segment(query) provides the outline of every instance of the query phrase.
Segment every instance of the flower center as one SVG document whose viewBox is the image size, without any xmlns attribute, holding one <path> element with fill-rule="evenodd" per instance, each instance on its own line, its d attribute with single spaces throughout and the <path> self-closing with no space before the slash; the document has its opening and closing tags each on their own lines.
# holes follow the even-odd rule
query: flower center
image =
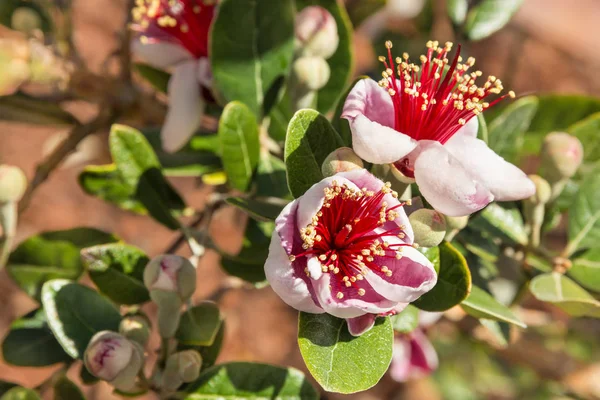
<svg viewBox="0 0 600 400">
<path fill-rule="evenodd" d="M 361 297 L 365 294 L 365 289 L 357 287 L 357 281 L 361 281 L 370 270 L 379 271 L 389 277 L 393 274 L 382 260 L 389 259 L 401 259 L 403 246 L 412 246 L 399 239 L 405 239 L 404 226 L 396 224 L 395 220 L 399 215 L 397 209 L 407 204 L 402 202 L 390 208 L 384 197 L 388 194 L 397 199 L 398 193 L 390 189 L 390 184 L 386 183 L 377 193 L 366 189 L 357 190 L 333 181 L 330 187 L 324 189 L 325 199 L 323 206 L 312 219 L 312 223 L 300 230 L 305 251 L 300 254 L 290 256 L 291 261 L 303 256 L 315 256 L 320 260 L 322 273 L 332 273 L 346 288 L 355 287 Z M 339 291 L 336 296 L 340 299 L 345 295 Z M 304 271 L 310 276 L 308 268 Z"/>
<path fill-rule="evenodd" d="M 386 66 L 379 85 L 387 90 L 392 98 L 395 114 L 395 129 L 417 140 L 434 140 L 444 144 L 469 120 L 508 96 L 514 99 L 515 95 L 513 91 L 490 102 L 484 101 L 488 97 L 502 93 L 503 88 L 501 80 L 493 76 L 489 76 L 483 86 L 479 87 L 476 83 L 477 78 L 482 75 L 482 71 L 467 72 L 475 63 L 475 58 L 469 57 L 464 64 L 460 55 L 460 44 L 451 64 L 446 56 L 452 49 L 452 43 L 448 42 L 442 48 L 437 41 L 427 42 L 428 54 L 420 56 L 421 66 L 410 63 L 408 54 L 404 53 L 402 58 L 397 57 L 394 62 L 391 52 L 392 42 L 387 40 L 388 58 L 380 55 L 379 60 Z"/>
<path fill-rule="evenodd" d="M 208 34 L 211 22 L 213 18 L 216 0 L 136 0 L 136 5 L 132 11 L 134 24 L 133 29 L 142 32 L 141 40 L 148 43 L 165 41 L 179 44 L 184 47 L 197 58 L 208 56 Z"/>
</svg>

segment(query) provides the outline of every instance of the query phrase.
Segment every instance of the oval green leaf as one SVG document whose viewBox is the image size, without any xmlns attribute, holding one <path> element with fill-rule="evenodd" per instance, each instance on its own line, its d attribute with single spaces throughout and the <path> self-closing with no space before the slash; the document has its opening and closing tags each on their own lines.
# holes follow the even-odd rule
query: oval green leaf
<svg viewBox="0 0 600 400">
<path fill-rule="evenodd" d="M 585 316 L 600 318 L 600 301 L 597 300 L 590 294 L 570 279 L 558 273 L 547 273 L 536 277 L 532 280 L 529 287 L 531 292 L 538 300 L 553 303 L 560 308 L 569 314 L 576 317 Z"/>
<path fill-rule="evenodd" d="M 598 167 L 586 177 L 580 186 L 579 190 L 575 196 L 569 210 L 569 217 L 568 232 L 569 242 L 567 246 L 566 252 L 569 256 L 579 249 L 597 247 L 600 240 L 600 196 L 597 195 L 600 193 L 600 167 Z"/>
<path fill-rule="evenodd" d="M 504 241 L 513 244 L 515 243 L 524 245 L 528 243 L 528 238 L 522 216 L 520 212 L 516 207 L 503 206 L 493 203 L 488 206 L 475 217 L 470 220 L 469 227 L 479 231 L 486 232 L 491 235 L 500 238 Z"/>
<path fill-rule="evenodd" d="M 452 22 L 456 25 L 460 25 L 464 23 L 467 15 L 468 7 L 468 0 L 447 0 L 447 12 Z"/>
<path fill-rule="evenodd" d="M 409 304 L 403 311 L 391 317 L 390 316 L 394 331 L 401 333 L 410 333 L 418 327 L 419 321 L 419 309 Z"/>
<path fill-rule="evenodd" d="M 524 0 L 483 0 L 476 6 L 471 9 L 468 14 L 464 29 L 469 39 L 476 41 L 487 37 L 499 30 L 507 24 L 522 4 Z"/>
<path fill-rule="evenodd" d="M 526 325 L 516 317 L 510 309 L 497 301 L 493 296 L 476 286 L 472 286 L 471 292 L 467 298 L 461 302 L 461 306 L 465 312 L 477 318 L 492 320 L 510 323 L 526 329 Z"/>
<path fill-rule="evenodd" d="M 573 266 L 568 270 L 568 274 L 580 283 L 583 287 L 600 293 L 600 248 L 595 248 L 587 251 L 573 260 Z"/>
<path fill-rule="evenodd" d="M 213 302 L 205 301 L 187 310 L 181 317 L 180 324 L 175 337 L 182 345 L 199 346 L 211 346 L 214 342 L 222 322 L 218 306 Z"/>
</svg>

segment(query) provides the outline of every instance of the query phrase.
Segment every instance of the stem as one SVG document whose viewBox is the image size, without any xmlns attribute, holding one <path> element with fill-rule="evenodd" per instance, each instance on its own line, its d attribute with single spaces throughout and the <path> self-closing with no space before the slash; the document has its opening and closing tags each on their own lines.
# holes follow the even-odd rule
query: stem
<svg viewBox="0 0 600 400">
<path fill-rule="evenodd" d="M 0 269 L 4 268 L 8 260 L 13 243 L 16 235 L 17 222 L 18 216 L 16 202 L 10 202 L 0 205 L 0 225 L 3 230 L 3 240 L 0 246 Z"/>
</svg>

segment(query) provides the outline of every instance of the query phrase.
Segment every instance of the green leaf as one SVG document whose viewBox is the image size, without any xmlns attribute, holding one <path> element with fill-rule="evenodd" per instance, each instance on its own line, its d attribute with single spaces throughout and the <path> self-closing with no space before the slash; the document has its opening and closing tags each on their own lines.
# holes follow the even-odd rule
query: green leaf
<svg viewBox="0 0 600 400">
<path fill-rule="evenodd" d="M 358 337 L 354 337 L 349 333 L 345 320 L 336 318 L 328 314 L 311 314 L 300 311 L 298 340 L 300 351 L 308 369 L 312 375 L 326 391 L 347 394 L 366 390 L 377 384 L 389 367 L 392 355 L 393 331 L 389 317 L 383 318 L 378 318 L 373 328 Z"/>
<path fill-rule="evenodd" d="M 224 110 L 219 123 L 219 130 L 218 134 L 221 142 L 221 152 L 223 164 L 229 182 L 232 187 L 241 191 L 246 191 L 249 185 L 255 169 L 258 163 L 260 147 L 259 140 L 259 131 L 256 119 L 249 108 L 237 100 L 228 104 Z"/>
<path fill-rule="evenodd" d="M 187 390 L 189 394 L 183 399 L 188 400 L 210 400 L 214 399 L 231 400 L 261 399 L 284 400 L 317 400 L 319 396 L 302 372 L 293 368 L 284 368 L 265 364 L 241 362 L 235 362 L 218 365 L 203 372 L 199 379 Z"/>
<path fill-rule="evenodd" d="M 264 222 L 273 221 L 277 218 L 285 206 L 278 203 L 272 203 L 265 200 L 260 200 L 237 197 L 228 197 L 226 200 L 227 203 L 241 209 L 250 215 L 255 220 Z"/>
<path fill-rule="evenodd" d="M 391 317 L 391 321 L 393 326 L 394 331 L 401 333 L 409 333 L 416 329 L 419 324 L 419 309 L 409 304 L 403 311 Z"/>
<path fill-rule="evenodd" d="M 203 361 L 202 366 L 202 371 L 203 371 L 213 366 L 215 363 L 221 350 L 224 338 L 225 328 L 225 321 L 222 321 L 221 326 L 211 346 L 193 346 L 195 347 L 187 346 L 181 346 L 187 348 L 192 348 L 200 352 Z"/>
<path fill-rule="evenodd" d="M 567 133 L 576 136 L 581 142 L 584 148 L 583 161 L 584 163 L 595 163 L 600 161 L 600 142 L 598 138 L 600 135 L 600 113 L 595 113 L 580 121 L 572 125 L 567 129 Z"/>
<path fill-rule="evenodd" d="M 506 208 L 493 202 L 475 217 L 471 219 L 469 226 L 479 231 L 488 232 L 492 235 L 500 238 L 510 243 L 527 244 L 528 238 L 522 217 L 518 209 L 514 207 Z"/>
<path fill-rule="evenodd" d="M 79 176 L 78 181 L 83 190 L 90 195 L 97 197 L 105 201 L 112 203 L 125 210 L 134 212 L 140 214 L 146 214 L 147 210 L 141 202 L 135 198 L 134 193 L 124 180 L 114 164 L 96 166 L 90 165 L 85 167 Z"/>
<path fill-rule="evenodd" d="M 76 280 L 82 275 L 84 269 L 79 256 L 81 248 L 117 241 L 113 235 L 91 228 L 77 228 L 69 230 L 45 232 L 27 239 L 18 246 L 10 255 L 7 266 L 8 273 L 18 286 L 34 299 L 39 300 L 42 286 L 48 280 L 60 278 Z"/>
<path fill-rule="evenodd" d="M 525 328 L 526 326 L 523 322 L 518 319 L 510 309 L 497 301 L 488 293 L 476 286 L 472 286 L 471 292 L 467 298 L 461 302 L 461 306 L 465 312 L 477 318 L 487 319 L 497 321 L 506 322 Z"/>
<path fill-rule="evenodd" d="M 448 15 L 453 23 L 456 25 L 461 25 L 465 22 L 467 14 L 468 8 L 468 0 L 447 0 L 447 9 Z"/>
<path fill-rule="evenodd" d="M 256 183 L 256 196 L 267 197 L 287 198 L 291 197 L 287 183 L 286 171 L 286 167 L 284 162 L 278 158 L 267 153 L 263 153 L 260 158 L 255 179 Z"/>
<path fill-rule="evenodd" d="M 471 275 L 465 259 L 461 253 L 453 246 L 446 241 L 439 245 L 440 257 L 440 266 L 437 283 L 432 290 L 423 295 L 413 303 L 417 307 L 426 311 L 444 311 L 462 302 L 468 296 L 471 289 Z"/>
<path fill-rule="evenodd" d="M 529 287 L 532 294 L 539 300 L 553 303 L 560 308 L 569 314 L 576 317 L 585 316 L 600 318 L 600 302 L 569 278 L 558 273 L 554 272 L 545 274 L 539 275 L 532 280 Z"/>
<path fill-rule="evenodd" d="M 189 309 L 182 314 L 180 324 L 175 336 L 178 341 L 184 345 L 197 346 L 211 346 L 214 342 L 218 332 L 221 326 L 222 322 L 218 306 L 214 302 L 205 301 Z"/>
<path fill-rule="evenodd" d="M 0 97 L 0 120 L 18 122 L 24 122 L 28 124 L 45 125 L 72 125 L 77 123 L 77 120 L 69 113 L 65 111 L 56 103 L 38 99 L 22 94 L 18 93 L 13 95 Z"/>
<path fill-rule="evenodd" d="M 341 94 L 345 88 L 350 78 L 353 69 L 354 59 L 352 38 L 353 34 L 352 24 L 344 6 L 338 0 L 297 0 L 296 4 L 299 11 L 305 7 L 313 5 L 321 6 L 330 12 L 336 21 L 339 39 L 339 44 L 336 51 L 327 61 L 330 67 L 331 74 L 329 80 L 325 86 L 317 92 L 317 105 L 316 109 L 321 113 L 325 114 L 333 108 L 340 99 Z"/>
<path fill-rule="evenodd" d="M 85 400 L 85 397 L 82 392 L 77 385 L 70 380 L 64 375 L 62 375 L 55 381 L 54 386 L 54 400 Z"/>
<path fill-rule="evenodd" d="M 163 93 L 167 93 L 168 89 L 168 83 L 170 79 L 171 75 L 164 71 L 153 67 L 147 64 L 141 63 L 135 63 L 134 66 L 135 70 L 157 90 Z"/>
<path fill-rule="evenodd" d="M 40 396 L 33 390 L 31 389 L 20 387 L 15 387 L 5 392 L 0 399 L 1 400 L 41 400 Z"/>
<path fill-rule="evenodd" d="M 487 144 L 489 144 L 489 131 L 486 120 L 483 114 L 479 114 L 477 115 L 478 123 L 478 127 L 477 138 L 478 138 L 482 140 Z"/>
<path fill-rule="evenodd" d="M 437 245 L 436 247 L 424 248 L 426 247 L 421 247 L 418 249 L 422 254 L 426 256 L 428 260 L 432 263 L 434 268 L 437 274 L 438 273 L 439 275 L 440 265 L 440 249 Z"/>
<path fill-rule="evenodd" d="M 299 110 L 291 120 L 289 125 L 286 139 L 284 160 L 287 167 L 288 184 L 291 192 L 296 199 L 314 184 L 323 179 L 321 168 L 322 163 L 331 152 L 344 145 L 342 140 L 326 118 L 314 110 Z"/>
<path fill-rule="evenodd" d="M 219 6 L 219 11 L 212 25 L 210 39 L 210 57 L 215 89 L 228 101 L 238 100 L 242 102 L 260 119 L 263 115 L 267 115 L 277 99 L 279 91 L 290 69 L 294 50 L 294 2 L 290 0 L 280 0 L 275 2 L 268 0 L 222 0 Z M 234 21 L 235 28 L 231 29 Z"/>
<path fill-rule="evenodd" d="M 387 0 L 348 0 L 346 3 L 350 20 L 353 26 L 358 27 L 368 18 L 372 15 L 379 11 L 386 6 Z"/>
<path fill-rule="evenodd" d="M 66 352 L 73 358 L 82 358 L 85 350 L 92 336 L 98 332 L 104 330 L 117 331 L 121 320 L 121 315 L 111 302 L 90 288 L 64 279 L 56 279 L 47 282 L 42 289 L 42 302 L 50 328 Z"/>
<path fill-rule="evenodd" d="M 143 272 L 149 260 L 145 253 L 136 247 L 120 243 L 89 247 L 81 250 L 81 257 L 83 264 L 87 267 L 90 277 L 102 293 L 118 304 L 125 304 L 130 305 L 143 303 L 149 301 L 149 294 L 143 282 Z"/>
<path fill-rule="evenodd" d="M 591 247 L 597 247 L 600 237 L 600 198 L 597 193 L 600 193 L 600 167 L 597 168 L 584 179 L 569 209 L 569 219 L 568 232 L 569 242 L 567 246 L 566 252 L 569 256 L 579 249 Z"/>
<path fill-rule="evenodd" d="M 482 318 L 479 322 L 491 333 L 496 340 L 500 348 L 504 348 L 508 346 L 510 339 L 510 327 L 508 324 L 493 320 L 489 319 Z"/>
<path fill-rule="evenodd" d="M 529 127 L 538 107 L 538 99 L 534 96 L 528 96 L 520 99 L 509 105 L 506 109 L 489 124 L 489 145 L 496 153 L 509 161 L 515 161 L 523 145 L 524 136 Z"/>
<path fill-rule="evenodd" d="M 18 319 L 12 323 L 8 334 L 4 339 L 2 346 L 2 352 L 4 361 L 12 365 L 28 367 L 39 367 L 52 365 L 57 363 L 70 361 L 71 358 L 62 348 L 53 335 L 47 324 L 43 310 L 37 309 Z"/>
<path fill-rule="evenodd" d="M 0 381 L 0 396 L 4 395 L 7 392 L 11 389 L 19 385 L 16 384 L 11 382 L 4 381 Z"/>
<path fill-rule="evenodd" d="M 80 367 L 79 374 L 80 379 L 84 385 L 92 385 L 96 384 L 99 380 L 98 378 L 93 375 L 88 371 L 86 366 L 82 363 Z"/>
<path fill-rule="evenodd" d="M 580 283 L 583 287 L 600 293 L 600 248 L 596 247 L 585 252 L 574 259 L 572 267 L 568 270 L 568 274 Z"/>
<path fill-rule="evenodd" d="M 524 0 L 483 0 L 476 6 L 471 9 L 468 13 L 464 29 L 469 39 L 476 41 L 487 37 L 504 27 L 510 20 L 522 4 Z"/>
<path fill-rule="evenodd" d="M 222 259 L 221 262 L 223 269 L 230 275 L 235 276 L 251 283 L 258 284 L 266 280 L 264 269 L 264 264 L 267 258 L 271 237 L 274 233 L 274 224 L 271 222 L 259 222 L 249 219 L 245 230 L 242 248 L 236 256 L 221 252 Z"/>
</svg>

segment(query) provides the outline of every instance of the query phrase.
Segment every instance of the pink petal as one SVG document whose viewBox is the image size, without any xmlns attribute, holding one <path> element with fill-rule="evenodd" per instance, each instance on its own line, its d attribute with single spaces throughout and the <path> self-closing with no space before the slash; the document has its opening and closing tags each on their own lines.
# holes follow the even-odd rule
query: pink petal
<svg viewBox="0 0 600 400">
<path fill-rule="evenodd" d="M 357 337 L 370 330 L 374 326 L 376 318 L 376 315 L 372 314 L 366 314 L 359 317 L 347 319 L 348 329 L 351 335 Z"/>
<path fill-rule="evenodd" d="M 376 257 L 374 262 L 381 266 L 387 266 L 392 271 L 392 275 L 388 277 L 385 273 L 372 269 L 365 275 L 365 279 L 369 282 L 377 293 L 386 298 L 395 302 L 408 303 L 413 301 L 433 288 L 437 281 L 437 275 L 430 261 L 422 254 L 412 247 L 403 247 L 401 259 Z"/>
<path fill-rule="evenodd" d="M 424 333 L 419 330 L 415 330 L 410 335 L 411 338 L 410 343 L 411 350 L 410 355 L 410 367 L 411 365 L 410 378 L 416 378 L 428 375 L 438 367 L 439 363 L 437 354 L 434 348 Z"/>
<path fill-rule="evenodd" d="M 175 152 L 184 146 L 195 132 L 200 126 L 201 118 L 204 112 L 205 103 L 201 95 L 200 87 L 197 78 L 198 62 L 195 60 L 178 64 L 173 73 L 169 82 L 168 93 L 169 91 L 169 110 L 161 133 L 163 149 L 168 152 Z"/>
<path fill-rule="evenodd" d="M 398 382 L 404 382 L 409 379 L 410 369 L 411 348 L 409 340 L 404 337 L 396 337 L 394 341 L 392 362 L 389 370 L 391 378 Z"/>
<path fill-rule="evenodd" d="M 296 223 L 296 215 L 298 207 L 298 200 L 295 200 L 287 204 L 276 219 L 275 224 L 275 230 L 279 236 L 284 249 L 288 255 L 294 254 L 293 250 L 295 237 L 299 234 Z"/>
<path fill-rule="evenodd" d="M 273 234 L 269 250 L 269 254 L 264 267 L 266 276 L 272 288 L 285 303 L 298 310 L 316 314 L 324 312 L 323 309 L 316 305 L 312 298 L 310 291 L 305 280 L 297 275 L 281 243 L 279 235 Z"/>
<path fill-rule="evenodd" d="M 392 99 L 385 89 L 381 88 L 377 82 L 371 79 L 360 79 L 347 96 L 341 117 L 352 121 L 357 117 L 362 115 L 372 121 L 387 127 L 394 127 L 395 114 Z"/>
<path fill-rule="evenodd" d="M 496 200 L 506 201 L 523 199 L 532 196 L 535 192 L 535 186 L 525 173 L 513 164 L 507 162 L 487 146 L 486 143 L 473 137 L 463 136 L 455 136 L 448 141 L 444 146 L 453 156 L 461 162 L 464 167 L 472 172 L 489 190 L 494 196 Z"/>
<path fill-rule="evenodd" d="M 176 44 L 165 42 L 157 42 L 144 44 L 138 39 L 134 39 L 131 44 L 132 52 L 144 61 L 157 68 L 164 69 L 175 66 L 175 65 L 186 61 L 190 61 L 194 59 L 193 55 L 187 51 L 184 47 Z"/>
<path fill-rule="evenodd" d="M 449 216 L 461 216 L 468 215 L 483 208 L 494 199 L 492 194 L 474 171 L 463 166 L 461 162 L 456 158 L 438 142 L 424 141 L 420 145 L 420 152 L 416 157 L 414 164 L 415 178 L 421 193 L 430 204 L 437 210 Z"/>
</svg>

